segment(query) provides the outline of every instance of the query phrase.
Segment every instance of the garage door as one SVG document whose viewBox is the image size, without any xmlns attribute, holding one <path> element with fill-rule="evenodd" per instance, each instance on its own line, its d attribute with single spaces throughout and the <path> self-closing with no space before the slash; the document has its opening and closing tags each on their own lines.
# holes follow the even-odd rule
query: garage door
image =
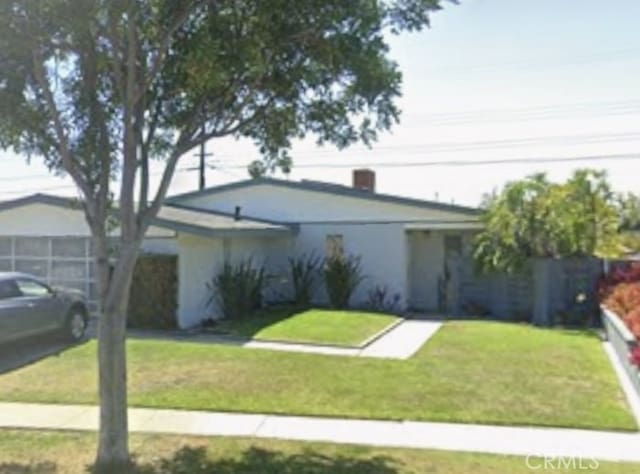
<svg viewBox="0 0 640 474">
<path fill-rule="evenodd" d="M 78 289 L 84 292 L 88 297 L 92 312 L 97 309 L 97 294 L 95 278 L 95 270 L 92 255 L 92 243 L 90 238 L 80 237 L 60 237 L 2 236 L 0 240 L 0 271 L 13 271 L 31 274 L 43 278 L 50 286 L 59 286 Z"/>
</svg>

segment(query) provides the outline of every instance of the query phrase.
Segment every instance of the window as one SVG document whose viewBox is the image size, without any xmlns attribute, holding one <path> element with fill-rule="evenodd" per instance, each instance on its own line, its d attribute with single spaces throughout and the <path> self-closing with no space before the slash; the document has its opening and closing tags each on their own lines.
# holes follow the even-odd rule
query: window
<svg viewBox="0 0 640 474">
<path fill-rule="evenodd" d="M 20 256 L 32 258 L 37 257 L 49 257 L 49 239 L 42 237 L 17 237 L 15 241 L 15 252 L 16 256 Z"/>
<path fill-rule="evenodd" d="M 0 237 L 0 256 L 5 257 L 10 257 L 12 254 L 12 242 L 10 237 Z"/>
<path fill-rule="evenodd" d="M 327 235 L 326 240 L 326 252 L 327 258 L 331 259 L 336 258 L 340 258 L 344 257 L 344 251 L 343 236 L 338 234 L 331 235 Z"/>
<path fill-rule="evenodd" d="M 46 296 L 50 294 L 50 290 L 44 285 L 32 280 L 16 280 L 16 283 L 22 295 L 26 297 L 41 297 Z"/>
<path fill-rule="evenodd" d="M 2 280 L 0 283 L 0 300 L 18 297 L 22 296 L 17 286 L 15 281 L 11 280 Z"/>
</svg>

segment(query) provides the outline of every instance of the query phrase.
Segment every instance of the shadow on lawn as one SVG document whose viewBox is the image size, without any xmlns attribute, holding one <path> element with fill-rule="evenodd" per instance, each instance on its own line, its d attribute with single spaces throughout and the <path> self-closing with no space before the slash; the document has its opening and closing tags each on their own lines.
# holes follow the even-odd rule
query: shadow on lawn
<svg viewBox="0 0 640 474">
<path fill-rule="evenodd" d="M 57 356 L 71 348 L 86 342 L 86 340 L 78 343 L 71 343 L 64 341 L 58 337 L 46 335 L 4 344 L 0 345 L 0 375 L 13 371 L 38 362 L 43 359 L 53 356 Z M 1 470 L 0 474 L 5 474 Z"/>
<path fill-rule="evenodd" d="M 205 448 L 185 447 L 175 453 L 171 458 L 159 460 L 151 464 L 139 464 L 131 468 L 127 474 L 288 474 L 395 474 L 399 472 L 392 464 L 392 459 L 385 457 L 376 457 L 365 459 L 343 456 L 326 456 L 315 450 L 308 450 L 295 454 L 286 454 L 279 452 L 256 448 L 250 448 L 244 451 L 238 457 L 228 458 L 210 459 Z M 15 471 L 16 474 L 30 474 L 41 471 Z M 89 472 L 96 474 L 113 474 L 90 469 Z M 0 466 L 0 474 L 5 473 Z M 124 472 L 119 469 L 118 474 Z M 15 474 L 8 470 L 7 473 Z"/>
<path fill-rule="evenodd" d="M 40 463 L 26 465 L 15 463 L 0 463 L 0 474 L 58 474 L 57 464 L 49 462 L 44 462 Z"/>
</svg>

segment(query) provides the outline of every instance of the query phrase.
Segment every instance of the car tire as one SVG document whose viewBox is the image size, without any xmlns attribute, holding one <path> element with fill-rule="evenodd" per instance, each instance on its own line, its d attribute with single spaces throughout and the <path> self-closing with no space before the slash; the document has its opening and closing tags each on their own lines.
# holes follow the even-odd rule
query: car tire
<svg viewBox="0 0 640 474">
<path fill-rule="evenodd" d="M 87 316 L 84 308 L 78 307 L 73 307 L 70 311 L 67 317 L 64 332 L 65 339 L 75 342 L 82 340 L 85 336 L 87 328 Z"/>
</svg>

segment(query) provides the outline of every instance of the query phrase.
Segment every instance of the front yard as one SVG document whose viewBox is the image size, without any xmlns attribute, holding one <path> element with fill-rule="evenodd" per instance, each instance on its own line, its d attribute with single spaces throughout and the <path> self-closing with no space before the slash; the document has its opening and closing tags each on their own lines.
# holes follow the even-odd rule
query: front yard
<svg viewBox="0 0 640 474">
<path fill-rule="evenodd" d="M 235 438 L 196 438 L 150 435 L 131 435 L 131 447 L 139 468 L 130 474 L 257 474 L 421 474 L 426 473 L 449 474 L 529 474 L 534 471 L 527 465 L 527 459 L 521 457 L 423 450 L 372 448 L 357 446 Z M 95 434 L 6 430 L 0 432 L 0 443 L 2 450 L 0 473 L 13 474 L 86 474 L 95 452 Z M 597 472 L 603 474 L 622 474 L 639 471 L 640 465 L 621 463 L 599 463 Z M 535 468 L 544 466 L 542 459 L 530 458 L 528 463 Z M 585 472 L 576 465 L 575 469 L 563 468 L 560 472 Z"/>
<path fill-rule="evenodd" d="M 410 360 L 383 360 L 255 350 L 226 346 L 166 341 L 132 340 L 128 343 L 130 404 L 136 406 L 383 419 L 445 421 L 476 423 L 555 426 L 622 430 L 638 429 L 598 338 L 587 332 L 540 329 L 524 325 L 487 322 L 449 322 Z M 28 367 L 0 376 L 0 400 L 13 401 L 96 404 L 96 344 L 91 342 Z"/>
<path fill-rule="evenodd" d="M 344 311 L 313 309 L 302 312 L 284 308 L 262 312 L 247 318 L 231 321 L 223 321 L 216 327 L 234 336 L 250 338 L 257 340 L 319 344 L 352 347 L 360 347 L 369 339 L 392 325 L 401 321 L 398 317 L 392 315 L 357 311 Z"/>
</svg>

